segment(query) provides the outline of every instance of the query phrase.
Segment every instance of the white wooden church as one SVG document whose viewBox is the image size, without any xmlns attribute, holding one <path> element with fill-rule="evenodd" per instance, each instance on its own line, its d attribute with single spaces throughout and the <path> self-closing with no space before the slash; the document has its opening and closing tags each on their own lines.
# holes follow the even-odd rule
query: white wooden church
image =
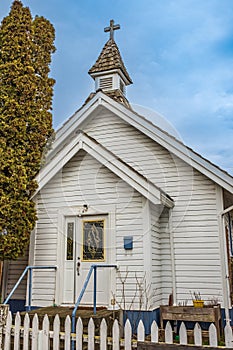
<svg viewBox="0 0 233 350">
<path fill-rule="evenodd" d="M 3 294 L 6 298 L 25 266 L 56 266 L 56 270 L 33 270 L 32 289 L 32 307 L 42 307 L 52 305 L 74 305 L 79 295 L 91 265 L 117 265 L 111 268 L 99 267 L 97 277 L 97 306 L 135 310 L 157 310 L 160 305 L 167 304 L 172 294 L 174 304 L 191 303 L 190 293 L 198 292 L 205 301 L 217 299 L 228 314 L 232 304 L 232 263 L 233 177 L 201 156 L 174 137 L 134 111 L 126 97 L 126 88 L 132 81 L 125 67 L 113 35 L 116 25 L 111 21 L 109 38 L 89 73 L 95 83 L 95 88 L 83 105 L 56 133 L 56 137 L 45 163 L 37 177 L 39 186 L 34 198 L 38 212 L 38 221 L 31 237 L 28 256 L 16 262 L 5 263 Z M 16 291 L 12 298 L 14 302 L 21 301 L 28 306 L 26 280 Z M 93 284 L 92 278 L 82 299 L 81 305 L 93 305 Z"/>
</svg>

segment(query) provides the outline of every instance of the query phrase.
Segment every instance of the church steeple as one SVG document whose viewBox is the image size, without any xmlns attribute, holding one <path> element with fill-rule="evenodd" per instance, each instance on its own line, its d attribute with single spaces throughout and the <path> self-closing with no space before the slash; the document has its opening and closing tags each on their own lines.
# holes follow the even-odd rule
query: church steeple
<svg viewBox="0 0 233 350">
<path fill-rule="evenodd" d="M 114 30 L 120 29 L 120 25 L 114 25 L 114 21 L 112 19 L 110 22 L 110 26 L 104 29 L 105 32 L 110 32 L 110 37 L 101 52 L 97 60 L 88 72 L 95 81 L 95 89 L 96 91 L 100 89 L 114 98 L 124 103 L 124 100 L 128 102 L 125 97 L 125 87 L 133 83 L 126 69 L 120 54 L 120 52 L 114 40 Z"/>
</svg>

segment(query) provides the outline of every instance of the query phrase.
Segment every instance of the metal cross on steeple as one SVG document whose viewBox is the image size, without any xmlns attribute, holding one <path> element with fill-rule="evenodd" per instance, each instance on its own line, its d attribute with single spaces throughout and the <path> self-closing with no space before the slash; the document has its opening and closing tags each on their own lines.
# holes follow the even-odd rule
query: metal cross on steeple
<svg viewBox="0 0 233 350">
<path fill-rule="evenodd" d="M 110 26 L 105 28 L 104 27 L 104 32 L 110 32 L 110 39 L 114 39 L 114 30 L 116 30 L 120 29 L 120 25 L 119 24 L 115 25 L 114 24 L 114 20 L 110 20 Z"/>
</svg>

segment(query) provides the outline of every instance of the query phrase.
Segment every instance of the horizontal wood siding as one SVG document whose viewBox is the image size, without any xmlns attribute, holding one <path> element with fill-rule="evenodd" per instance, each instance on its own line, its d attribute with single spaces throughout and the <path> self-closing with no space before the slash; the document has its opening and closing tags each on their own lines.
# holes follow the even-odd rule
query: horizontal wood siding
<svg viewBox="0 0 233 350">
<path fill-rule="evenodd" d="M 152 287 L 154 296 L 153 301 L 154 308 L 159 307 L 160 305 L 168 302 L 169 296 L 172 292 L 172 275 L 171 256 L 170 235 L 168 223 L 169 217 L 168 209 L 164 208 L 161 213 L 161 207 L 157 207 L 151 204 L 150 208 L 151 216 L 151 233 L 152 255 Z"/>
<path fill-rule="evenodd" d="M 67 208 L 77 208 L 87 202 L 92 211 L 99 212 L 99 206 L 114 208 L 116 224 L 116 247 L 109 247 L 116 250 L 117 256 L 116 262 L 119 267 L 119 271 L 117 276 L 116 297 L 117 303 L 131 305 L 132 300 L 138 304 L 138 295 L 134 296 L 136 292 L 135 277 L 142 278 L 143 274 L 142 233 L 142 199 L 141 195 L 101 164 L 85 152 L 80 150 L 64 167 L 42 190 L 37 197 L 37 204 L 39 211 L 39 222 L 37 228 L 35 247 L 35 263 L 40 264 L 45 263 L 61 265 L 61 260 L 56 261 L 57 247 L 57 236 L 64 232 L 57 232 L 58 211 Z M 35 276 L 34 281 L 35 288 L 33 295 L 35 304 L 40 305 L 45 303 L 50 304 L 54 294 L 55 282 L 52 276 L 48 276 L 51 280 L 49 286 L 50 290 L 45 293 L 48 286 L 48 280 L 44 274 L 38 272 Z M 133 254 L 124 250 L 124 236 L 132 235 L 134 240 Z M 127 277 L 127 284 L 125 291 L 124 298 L 122 298 L 122 283 L 120 279 L 126 272 L 126 265 L 130 271 Z M 77 209 L 74 209 L 73 215 L 77 215 Z"/>
<path fill-rule="evenodd" d="M 162 290 L 161 271 L 162 267 L 161 262 L 162 264 L 161 257 L 161 244 L 160 221 L 160 213 L 158 209 L 156 206 L 151 204 L 150 206 L 151 228 L 151 241 L 152 261 L 152 265 L 151 269 L 152 275 L 152 287 L 154 294 L 153 302 L 154 308 L 159 306 L 161 304 L 162 300 Z"/>
<path fill-rule="evenodd" d="M 28 265 L 28 249 L 27 249 L 24 256 L 15 261 L 9 261 L 8 265 L 7 274 L 6 292 L 6 296 L 5 297 L 9 295 L 15 285 L 25 269 Z M 26 294 L 27 276 L 25 276 L 18 288 L 16 290 L 12 297 L 12 299 L 22 300 L 26 300 Z"/>
<path fill-rule="evenodd" d="M 171 234 L 169 226 L 169 212 L 167 208 L 164 208 L 163 212 L 161 214 L 159 222 L 160 224 L 160 231 L 161 253 L 161 274 L 162 296 L 162 304 L 167 304 L 169 299 L 169 296 L 172 292 L 172 268 L 171 245 L 171 237 L 170 239 Z"/>
<path fill-rule="evenodd" d="M 34 253 L 34 265 L 53 266 L 57 265 L 57 254 L 58 216 L 58 212 L 47 207 L 41 203 L 38 206 L 38 220 L 36 228 L 35 242 Z M 54 304 L 55 292 L 56 272 L 53 270 L 34 270 L 33 272 L 32 305 L 37 306 L 46 306 Z"/>
<path fill-rule="evenodd" d="M 86 126 L 84 131 L 118 156 L 165 191 L 174 199 L 175 205 L 173 212 L 172 227 L 173 225 L 175 261 L 178 301 L 190 300 L 189 290 L 199 291 L 206 300 L 214 296 L 221 297 L 222 293 L 221 282 L 219 239 L 217 216 L 218 215 L 216 203 L 217 199 L 215 184 L 204 175 L 195 170 L 188 164 L 179 159 L 164 148 L 137 130 L 109 112 L 99 115 Z M 169 286 L 169 274 L 162 283 Z"/>
<path fill-rule="evenodd" d="M 117 276 L 117 286 L 116 297 L 117 301 L 122 308 L 128 309 L 141 309 L 140 303 L 141 293 L 139 286 L 144 277 L 143 264 L 143 247 L 142 242 L 143 238 L 142 233 L 143 233 L 142 222 L 142 200 L 141 195 L 129 188 L 127 192 L 125 187 L 121 187 L 119 195 L 124 201 L 118 201 L 116 208 L 116 262 L 119 269 Z M 133 236 L 133 250 L 128 251 L 124 249 L 124 236 Z"/>
</svg>

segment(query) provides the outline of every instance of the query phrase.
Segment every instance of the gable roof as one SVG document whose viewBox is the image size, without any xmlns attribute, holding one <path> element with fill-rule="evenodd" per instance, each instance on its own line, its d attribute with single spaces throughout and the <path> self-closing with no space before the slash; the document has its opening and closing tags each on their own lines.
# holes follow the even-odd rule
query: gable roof
<svg viewBox="0 0 233 350">
<path fill-rule="evenodd" d="M 111 171 L 148 199 L 155 204 L 161 204 L 170 208 L 174 206 L 174 202 L 167 194 L 146 178 L 117 157 L 111 152 L 104 147 L 95 140 L 79 130 L 74 138 L 48 163 L 41 170 L 36 178 L 38 185 L 37 191 L 35 192 L 34 196 L 56 175 L 75 154 L 81 150 L 85 151 Z"/>
<path fill-rule="evenodd" d="M 88 73 L 91 75 L 94 73 L 104 72 L 107 71 L 111 71 L 117 69 L 121 70 L 124 74 L 130 85 L 132 81 L 128 73 L 124 64 L 118 47 L 114 39 L 110 38 L 105 45 L 100 54 L 95 64 L 90 68 Z"/>
<path fill-rule="evenodd" d="M 71 117 L 70 117 L 56 133 L 56 138 L 48 155 L 48 161 L 54 157 L 63 148 L 66 143 L 69 143 L 70 139 L 75 133 L 86 121 L 93 113 L 101 113 L 101 110 L 106 108 L 117 116 L 137 129 L 162 146 L 170 152 L 178 157 L 222 187 L 231 193 L 233 193 L 233 177 L 188 147 L 183 144 L 182 142 L 158 127 L 144 117 L 138 114 L 132 110 L 113 100 L 101 91 L 99 91 L 93 96 L 91 100 L 83 106 Z"/>
</svg>

